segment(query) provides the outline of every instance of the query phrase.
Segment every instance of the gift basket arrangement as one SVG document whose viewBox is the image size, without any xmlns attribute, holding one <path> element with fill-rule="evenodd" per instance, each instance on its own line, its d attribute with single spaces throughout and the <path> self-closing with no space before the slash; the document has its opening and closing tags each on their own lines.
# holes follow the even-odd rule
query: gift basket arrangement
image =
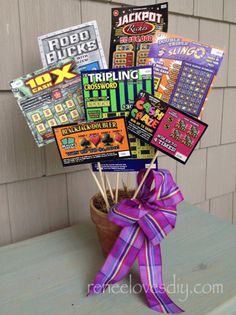
<svg viewBox="0 0 236 315">
<path fill-rule="evenodd" d="M 109 68 L 106 62 L 96 20 L 41 36 L 38 39 L 43 68 L 21 77 L 10 82 L 11 89 L 38 146 L 42 147 L 55 141 L 64 167 L 88 163 L 90 173 L 98 188 L 98 193 L 90 199 L 91 220 L 95 223 L 105 262 L 96 275 L 90 288 L 89 294 L 100 294 L 109 286 L 123 279 L 129 272 L 136 259 L 138 260 L 140 277 L 150 309 L 165 313 L 179 313 L 183 311 L 168 296 L 163 287 L 162 277 L 161 242 L 176 226 L 177 206 L 183 199 L 183 195 L 168 170 L 158 168 L 158 151 L 162 152 L 181 163 L 186 164 L 208 125 L 202 120 L 205 105 L 225 53 L 220 48 L 168 33 L 168 3 L 147 6 L 118 8 L 111 9 L 112 24 L 110 45 Z M 137 189 L 131 189 L 129 182 L 130 174 L 137 172 Z M 127 173 L 127 181 L 121 190 L 119 186 L 121 173 Z M 111 172 L 116 173 L 116 186 L 112 187 L 109 176 Z"/>
</svg>

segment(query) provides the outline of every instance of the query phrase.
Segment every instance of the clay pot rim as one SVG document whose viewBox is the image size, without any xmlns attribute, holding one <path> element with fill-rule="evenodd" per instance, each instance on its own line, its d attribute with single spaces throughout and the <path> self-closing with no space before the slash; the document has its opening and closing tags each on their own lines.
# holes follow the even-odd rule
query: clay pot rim
<svg viewBox="0 0 236 315">
<path fill-rule="evenodd" d="M 91 219 L 95 225 L 99 230 L 107 231 L 120 231 L 120 227 L 108 219 L 108 213 L 106 212 L 104 212 L 96 208 L 95 204 L 94 206 L 94 201 L 96 198 L 100 193 L 98 191 L 90 200 L 90 215 Z"/>
<path fill-rule="evenodd" d="M 90 206 L 92 206 L 96 212 L 97 212 L 103 215 L 103 216 L 107 216 L 108 213 L 100 210 L 96 208 L 96 206 L 94 204 L 94 198 L 95 200 L 98 195 L 102 196 L 101 195 L 100 191 L 99 193 L 98 191 L 97 193 L 93 195 L 90 199 Z M 135 191 L 135 189 L 129 189 L 130 192 L 134 193 Z M 106 190 L 107 195 L 109 192 L 109 190 Z M 118 189 L 122 191 L 124 190 L 120 189 Z M 115 193 L 115 190 L 112 191 Z"/>
<path fill-rule="evenodd" d="M 94 205 L 94 201 L 98 195 L 102 195 L 100 194 L 102 193 L 98 192 L 96 194 L 91 197 L 90 201 L 90 205 L 93 209 L 93 211 L 94 211 L 99 215 L 105 217 L 103 218 L 107 217 L 108 213 L 109 212 L 105 212 L 100 210 Z"/>
</svg>

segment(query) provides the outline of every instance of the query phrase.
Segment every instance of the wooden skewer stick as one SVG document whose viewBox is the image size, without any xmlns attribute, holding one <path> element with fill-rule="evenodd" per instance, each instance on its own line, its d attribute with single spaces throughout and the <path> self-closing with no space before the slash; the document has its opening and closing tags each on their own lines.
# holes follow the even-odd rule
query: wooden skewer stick
<svg viewBox="0 0 236 315">
<path fill-rule="evenodd" d="M 96 176 L 92 170 L 91 169 L 90 167 L 89 170 L 95 181 L 97 185 L 102 196 L 105 202 L 105 198 L 103 190 Z"/>
<path fill-rule="evenodd" d="M 98 168 L 101 180 L 102 186 L 104 193 L 105 195 L 106 193 L 105 183 L 102 171 L 101 163 L 99 161 L 98 163 Z"/>
<path fill-rule="evenodd" d="M 104 196 L 105 200 L 104 198 L 107 208 L 108 211 L 110 207 L 108 200 L 106 192 L 104 177 L 102 171 L 101 163 L 99 161 L 98 163 L 98 168 L 101 180 L 103 190 L 104 194 Z"/>
<path fill-rule="evenodd" d="M 104 176 L 104 181 L 105 191 L 107 191 L 108 185 L 107 180 L 108 176 L 107 178 L 105 171 L 104 173 L 103 171 L 104 174 L 103 178 Z"/>
<path fill-rule="evenodd" d="M 116 204 L 118 202 L 118 198 L 119 186 L 119 177 L 120 173 L 118 172 L 117 171 L 116 178 L 116 184 L 115 199 Z"/>
<path fill-rule="evenodd" d="M 105 172 L 105 177 L 110 193 L 111 197 L 114 202 L 114 199 L 115 201 L 114 196 L 111 185 L 110 181 L 107 174 Z"/>
<path fill-rule="evenodd" d="M 156 159 L 157 159 L 159 153 L 160 152 L 156 151 L 155 155 L 152 160 L 149 166 L 142 179 L 139 185 L 134 194 L 132 199 L 135 199 L 137 196 L 141 188 L 149 173 L 152 168 L 153 164 L 154 164 Z"/>
</svg>

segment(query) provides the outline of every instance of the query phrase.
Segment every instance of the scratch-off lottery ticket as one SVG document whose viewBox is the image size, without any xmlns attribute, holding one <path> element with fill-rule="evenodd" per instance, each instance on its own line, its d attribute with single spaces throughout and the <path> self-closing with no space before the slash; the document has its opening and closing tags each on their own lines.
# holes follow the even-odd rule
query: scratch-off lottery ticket
<svg viewBox="0 0 236 315">
<path fill-rule="evenodd" d="M 184 164 L 187 162 L 194 149 L 204 133 L 207 127 L 205 123 L 192 116 L 191 116 L 176 108 L 165 103 L 142 91 L 130 112 L 127 123 L 128 125 L 128 131 L 137 137 L 145 141 L 156 149 L 157 149 L 165 153 L 171 157 Z"/>
<path fill-rule="evenodd" d="M 124 116 L 116 118 L 106 119 L 100 121 L 75 124 L 64 126 L 57 126 L 53 128 L 58 149 L 64 166 L 67 166 L 93 162 L 107 160 L 111 160 L 125 158 L 131 156 L 131 154 L 125 120 Z"/>
<path fill-rule="evenodd" d="M 110 49 L 110 57 L 109 64 L 111 68 L 129 67 L 136 66 L 145 65 L 148 54 L 150 44 L 153 40 L 153 36 L 157 30 L 166 32 L 168 25 L 168 3 L 162 3 L 153 5 L 145 6 L 122 8 L 112 8 L 112 25 Z"/>
<path fill-rule="evenodd" d="M 207 128 L 207 124 L 171 106 L 169 106 L 164 116 L 156 130 L 154 135 L 150 143 L 153 146 L 171 157 L 184 164 L 187 162 L 194 149 L 204 133 Z"/>
<path fill-rule="evenodd" d="M 85 114 L 88 121 L 93 121 L 99 119 L 128 115 L 139 92 L 139 91 L 144 89 L 153 94 L 153 72 L 152 67 L 148 66 L 136 67 L 82 72 L 82 80 L 85 110 Z M 149 164 L 155 152 L 155 150 L 144 142 L 129 134 L 129 139 L 132 152 L 132 159 L 124 161 L 118 161 L 114 163 L 107 162 L 102 165 L 104 170 L 109 171 L 136 171 L 144 167 Z"/>
<path fill-rule="evenodd" d="M 38 41 L 42 62 L 44 67 L 50 66 L 54 63 L 69 57 L 73 57 L 77 64 L 80 68 L 80 70 L 91 70 L 107 68 L 106 62 L 96 21 L 93 21 L 75 26 L 54 32 L 38 37 Z"/>
<path fill-rule="evenodd" d="M 88 121 L 110 117 L 113 117 L 122 113 L 129 112 L 133 105 L 134 101 L 140 90 L 146 90 L 151 94 L 153 91 L 153 70 L 151 66 L 144 66 L 142 67 L 138 67 L 115 69 L 111 69 L 82 72 L 82 83 L 84 100 L 85 114 Z"/>
<path fill-rule="evenodd" d="M 84 113 L 82 92 L 80 71 L 72 59 L 67 59 L 57 63 L 52 67 L 41 69 L 10 82 L 10 87 L 27 122 L 36 142 L 39 147 L 54 141 L 52 126 L 76 122 L 84 120 Z"/>
<path fill-rule="evenodd" d="M 128 131 L 136 135 L 139 134 L 139 138 L 149 143 L 153 136 L 156 129 L 160 123 L 160 122 L 164 116 L 167 109 L 169 105 L 154 97 L 150 94 L 145 91 L 141 91 L 138 96 L 134 103 L 133 107 L 129 113 L 128 122 Z"/>
<path fill-rule="evenodd" d="M 156 97 L 193 116 L 198 117 L 202 115 L 202 111 L 206 102 L 214 80 L 223 59 L 224 50 L 200 43 L 190 39 L 167 33 L 157 31 L 153 44 L 150 45 L 148 64 L 152 64 L 154 68 L 154 92 Z"/>
</svg>

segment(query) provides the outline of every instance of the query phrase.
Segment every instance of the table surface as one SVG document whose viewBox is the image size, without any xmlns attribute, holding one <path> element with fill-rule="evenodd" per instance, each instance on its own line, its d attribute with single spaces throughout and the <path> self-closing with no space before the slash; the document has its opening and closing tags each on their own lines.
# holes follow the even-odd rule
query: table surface
<svg viewBox="0 0 236 315">
<path fill-rule="evenodd" d="M 0 248 L 0 315 L 85 315 L 89 314 L 98 315 L 113 314 L 111 315 L 130 314 L 140 315 L 156 314 L 147 307 L 144 294 L 126 293 L 122 294 L 119 288 L 98 296 L 86 296 L 88 286 L 104 260 L 99 247 L 94 226 L 89 222 L 75 226 Z M 225 222 L 201 210 L 184 203 L 177 208 L 179 212 L 176 229 L 162 243 L 162 249 L 164 276 L 164 282 L 169 292 L 176 292 L 170 295 L 173 300 L 187 312 L 183 314 L 190 315 L 231 315 L 236 314 L 236 227 Z M 133 267 L 131 274 L 121 284 L 130 284 L 133 291 L 137 292 L 139 288 L 137 266 Z M 223 287 L 223 294 L 217 292 Z M 196 290 L 197 294 L 192 292 Z"/>
</svg>

